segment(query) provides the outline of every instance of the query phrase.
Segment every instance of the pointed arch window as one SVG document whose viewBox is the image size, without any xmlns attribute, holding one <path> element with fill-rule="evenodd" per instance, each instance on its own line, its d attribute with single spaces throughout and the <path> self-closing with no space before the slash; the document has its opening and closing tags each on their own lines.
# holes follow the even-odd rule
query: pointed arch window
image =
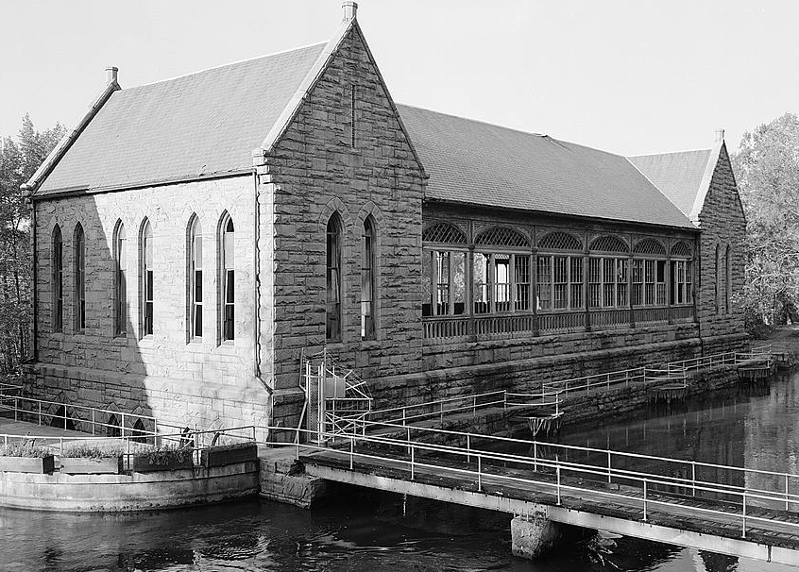
<svg viewBox="0 0 799 572">
<path fill-rule="evenodd" d="M 141 293 L 140 300 L 142 329 L 142 337 L 152 335 L 154 331 L 154 282 L 153 259 L 153 235 L 151 223 L 148 219 L 145 219 L 142 225 L 141 236 L 141 282 L 140 291 Z"/>
<path fill-rule="evenodd" d="M 127 327 L 127 279 L 126 236 L 124 224 L 119 220 L 114 236 L 115 290 L 115 334 L 120 335 L 125 334 Z"/>
<path fill-rule="evenodd" d="M 221 252 L 222 264 L 221 288 L 222 296 L 222 341 L 234 340 L 235 336 L 235 281 L 234 236 L 234 225 L 231 218 L 226 214 L 221 226 L 222 230 Z"/>
<path fill-rule="evenodd" d="M 730 314 L 730 300 L 732 292 L 731 269 L 731 247 L 728 243 L 726 247 L 725 256 L 725 313 Z"/>
<path fill-rule="evenodd" d="M 714 274 L 715 280 L 715 313 L 719 314 L 721 308 L 720 301 L 721 290 L 720 283 L 721 277 L 720 273 L 721 257 L 721 250 L 720 245 L 716 245 L 715 254 L 715 270 Z"/>
<path fill-rule="evenodd" d="M 375 339 L 375 252 L 376 238 L 374 218 L 370 215 L 364 220 L 362 243 L 361 296 L 361 339 Z"/>
<path fill-rule="evenodd" d="M 86 284 L 85 263 L 85 235 L 82 226 L 78 223 L 75 230 L 74 243 L 74 329 L 77 333 L 81 333 L 85 331 L 86 323 L 86 301 L 85 288 Z"/>
<path fill-rule="evenodd" d="M 53 332 L 63 332 L 63 308 L 64 304 L 63 295 L 63 243 L 60 228 L 57 224 L 53 229 L 52 244 L 52 305 L 53 311 L 52 328 Z"/>
<path fill-rule="evenodd" d="M 341 253 L 342 223 L 338 213 L 334 213 L 328 221 L 326 235 L 327 239 L 326 248 L 326 284 L 327 288 L 326 307 L 326 340 L 331 341 L 341 341 Z"/>
<path fill-rule="evenodd" d="M 189 276 L 190 334 L 189 339 L 201 338 L 203 329 L 203 258 L 202 231 L 199 219 L 195 214 L 190 222 L 189 243 L 190 254 L 189 259 Z"/>
</svg>

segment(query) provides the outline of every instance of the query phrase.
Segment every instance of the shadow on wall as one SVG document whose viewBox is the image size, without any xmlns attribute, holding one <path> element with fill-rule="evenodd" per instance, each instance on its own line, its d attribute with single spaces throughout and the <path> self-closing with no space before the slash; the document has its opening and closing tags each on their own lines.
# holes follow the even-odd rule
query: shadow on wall
<svg viewBox="0 0 799 572">
<path fill-rule="evenodd" d="M 127 435 L 155 431 L 156 423 L 145 381 L 149 372 L 140 346 L 152 344 L 154 275 L 152 226 L 147 218 L 100 216 L 96 196 L 84 195 L 60 200 L 39 200 L 34 203 L 36 242 L 36 329 L 37 357 L 32 382 L 26 386 L 26 396 L 47 401 L 37 413 L 41 424 L 109 436 Z"/>
</svg>

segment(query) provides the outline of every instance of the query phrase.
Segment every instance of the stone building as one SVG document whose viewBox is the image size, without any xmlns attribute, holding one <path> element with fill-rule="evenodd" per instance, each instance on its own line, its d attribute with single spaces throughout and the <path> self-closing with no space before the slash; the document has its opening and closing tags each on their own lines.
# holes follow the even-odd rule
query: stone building
<svg viewBox="0 0 799 572">
<path fill-rule="evenodd" d="M 543 381 L 618 369 L 741 346 L 745 341 L 736 296 L 742 285 L 741 243 L 745 223 L 723 139 L 708 151 L 628 158 L 571 143 L 394 103 L 357 23 L 355 3 L 344 2 L 345 18 L 331 41 L 129 89 L 120 89 L 115 68 L 107 69 L 107 85 L 78 126 L 59 145 L 26 186 L 33 204 L 35 237 L 35 358 L 27 391 L 34 396 L 135 412 L 202 428 L 243 424 L 296 426 L 305 395 L 299 387 L 302 356 L 326 349 L 367 381 L 379 405 L 511 387 L 524 392 Z"/>
</svg>

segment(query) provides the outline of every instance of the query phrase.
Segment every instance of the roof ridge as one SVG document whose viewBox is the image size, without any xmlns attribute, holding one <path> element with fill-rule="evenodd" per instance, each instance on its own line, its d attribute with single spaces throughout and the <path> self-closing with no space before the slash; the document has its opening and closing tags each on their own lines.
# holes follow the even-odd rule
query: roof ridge
<svg viewBox="0 0 799 572">
<path fill-rule="evenodd" d="M 307 49 L 327 44 L 327 42 L 316 42 L 310 44 L 253 57 L 239 60 L 179 75 L 168 78 L 142 84 L 125 89 L 124 91 L 150 86 L 200 74 L 211 71 L 234 66 L 249 62 L 268 58 L 288 53 Z"/>
<path fill-rule="evenodd" d="M 625 156 L 628 158 L 649 157 L 654 156 L 673 155 L 677 154 L 694 152 L 705 151 L 709 152 L 712 151 L 712 147 L 708 147 L 706 148 L 701 148 L 689 149 L 656 153 L 647 153 L 631 155 Z"/>
</svg>

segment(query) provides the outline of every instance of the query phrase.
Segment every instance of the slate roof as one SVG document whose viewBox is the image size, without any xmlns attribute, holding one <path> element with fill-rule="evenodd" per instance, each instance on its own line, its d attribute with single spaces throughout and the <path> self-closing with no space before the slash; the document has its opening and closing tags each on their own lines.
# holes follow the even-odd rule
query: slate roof
<svg viewBox="0 0 799 572">
<path fill-rule="evenodd" d="M 445 114 L 398 104 L 399 112 L 429 176 L 426 198 L 442 201 L 663 225 L 685 228 L 694 228 L 686 216 L 624 157 L 568 142 Z"/>
<path fill-rule="evenodd" d="M 320 44 L 211 69 L 173 79 L 114 92 L 39 188 L 36 194 L 46 194 L 66 190 L 92 190 L 234 172 L 252 169 L 251 151 L 260 145 L 327 44 Z"/>
<path fill-rule="evenodd" d="M 711 149 L 689 151 L 629 157 L 628 159 L 651 181 L 686 215 L 690 215 L 703 180 L 711 154 Z"/>
</svg>

